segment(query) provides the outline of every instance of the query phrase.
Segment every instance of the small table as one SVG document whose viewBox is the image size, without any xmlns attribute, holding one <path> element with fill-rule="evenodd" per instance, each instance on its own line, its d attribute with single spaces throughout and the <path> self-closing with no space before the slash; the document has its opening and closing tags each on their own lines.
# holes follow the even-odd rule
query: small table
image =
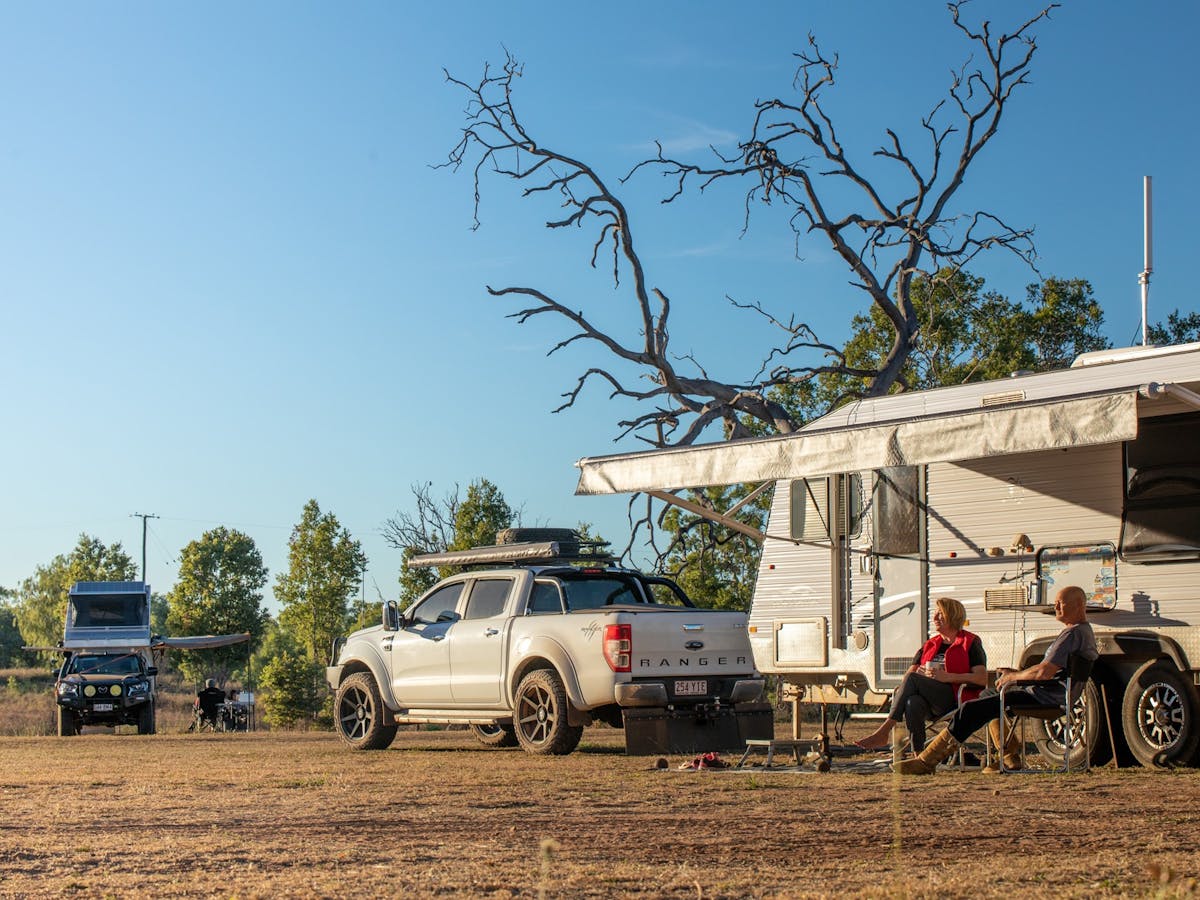
<svg viewBox="0 0 1200 900">
<path fill-rule="evenodd" d="M 734 769 L 742 768 L 750 754 L 757 749 L 766 749 L 766 759 L 763 768 L 771 768 L 775 753 L 778 750 L 791 752 L 798 767 L 802 765 L 801 746 L 810 747 L 813 741 L 792 740 L 757 739 L 747 739 L 746 744 L 746 749 Z M 822 758 L 817 764 L 818 771 L 829 771 L 829 763 L 826 758 Z"/>
</svg>

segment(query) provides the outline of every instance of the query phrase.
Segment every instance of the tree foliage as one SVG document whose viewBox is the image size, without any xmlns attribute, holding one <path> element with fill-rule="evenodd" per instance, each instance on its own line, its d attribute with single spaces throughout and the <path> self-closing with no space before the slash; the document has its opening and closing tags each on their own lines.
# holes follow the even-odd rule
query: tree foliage
<svg viewBox="0 0 1200 900">
<path fill-rule="evenodd" d="M 76 581 L 124 581 L 137 579 L 137 567 L 118 542 L 106 546 L 97 538 L 82 533 L 74 549 L 67 554 L 57 556 L 47 564 L 37 567 L 34 574 L 23 581 L 19 589 L 15 615 L 22 639 L 30 646 L 53 646 L 62 640 L 69 589 Z"/>
<path fill-rule="evenodd" d="M 403 553 L 400 576 L 401 602 L 407 604 L 418 598 L 438 581 L 457 570 L 450 567 L 435 569 L 408 566 L 413 556 L 463 549 L 495 543 L 497 533 L 519 522 L 519 513 L 508 504 L 499 488 L 482 476 L 468 485 L 465 499 L 461 497 L 459 484 L 441 498 L 434 497 L 431 483 L 412 485 L 414 503 L 412 511 L 399 511 L 384 523 L 383 536 L 386 542 Z"/>
<path fill-rule="evenodd" d="M 524 70 L 510 55 L 498 71 L 486 67 L 477 83 L 446 76 L 467 95 L 467 122 L 445 165 L 473 172 L 477 227 L 483 178 L 490 173 L 517 182 L 529 198 L 553 197 L 557 203 L 548 228 L 594 228 L 590 264 L 609 257 L 615 283 L 626 288 L 636 315 L 636 331 L 626 336 L 605 331 L 576 298 L 528 285 L 488 288 L 490 294 L 523 304 L 512 314 L 520 324 L 545 314 L 569 323 L 570 331 L 550 352 L 581 341 L 598 345 L 623 369 L 631 368 L 650 385 L 640 388 L 617 374 L 623 370 L 594 365 L 581 374 L 559 409 L 569 408 L 592 379 L 601 381 L 617 396 L 652 407 L 619 423 L 623 434 L 634 433 L 655 446 L 691 444 L 711 425 L 721 424 L 726 437 L 749 435 L 748 420 L 776 433 L 791 433 L 801 424 L 772 394 L 830 373 L 859 381 L 865 396 L 885 395 L 898 382 L 916 346 L 922 324 L 913 290 L 921 272 L 962 269 L 985 248 L 1004 248 L 1032 262 L 1031 229 L 1010 226 L 988 211 L 959 207 L 957 195 L 974 163 L 995 135 L 1014 92 L 1026 84 L 1035 52 L 1034 27 L 1050 14 L 1051 6 L 1009 31 L 996 31 L 987 21 L 973 26 L 963 17 L 964 3 L 950 3 L 951 24 L 972 50 L 966 64 L 952 72 L 946 95 L 920 120 L 917 145 L 907 146 L 896 129 L 884 128 L 881 145 L 871 153 L 858 153 L 843 143 L 833 114 L 838 58 L 823 51 L 814 37 L 796 57 L 794 93 L 757 101 L 736 154 L 702 163 L 657 154 L 629 172 L 656 171 L 670 184 L 664 203 L 724 181 L 745 185 L 746 218 L 759 203 L 785 208 L 796 236 L 816 235 L 846 264 L 853 285 L 870 301 L 889 331 L 886 348 L 867 365 L 858 364 L 815 334 L 798 308 L 776 317 L 757 303 L 737 303 L 783 331 L 782 344 L 767 348 L 741 378 L 715 377 L 701 360 L 669 352 L 671 298 L 666 290 L 653 285 L 637 244 L 632 216 L 610 183 L 578 155 L 541 139 L 515 106 L 515 82 Z M 868 177 L 865 164 L 889 166 L 894 177 Z"/>
<path fill-rule="evenodd" d="M 0 586 L 0 668 L 9 668 L 31 666 L 36 663 L 36 655 L 21 650 L 24 644 L 17 623 L 13 592 Z"/>
<path fill-rule="evenodd" d="M 263 690 L 262 700 L 265 720 L 270 727 L 276 729 L 293 728 L 300 724 L 312 721 L 322 707 L 324 694 L 319 688 L 320 666 L 304 653 L 296 654 L 285 651 L 268 661 L 262 672 L 259 683 Z"/>
<path fill-rule="evenodd" d="M 913 307 L 921 323 L 908 358 L 893 389 L 919 389 L 1003 378 L 1020 371 L 1046 371 L 1067 367 L 1078 354 L 1110 346 L 1100 331 L 1104 315 L 1088 280 L 1052 278 L 1028 286 L 1024 303 L 985 289 L 984 280 L 961 270 L 945 269 L 931 275 L 921 274 L 914 278 L 911 291 Z M 855 317 L 851 321 L 852 334 L 841 354 L 864 371 L 878 366 L 891 348 L 892 329 L 877 306 Z M 849 397 L 861 396 L 868 388 L 864 380 L 839 373 L 825 373 L 792 414 L 802 421 L 820 414 Z"/>
<path fill-rule="evenodd" d="M 1169 314 L 1166 323 L 1151 324 L 1148 329 L 1148 339 L 1150 343 L 1160 346 L 1169 346 L 1200 341 L 1200 312 L 1194 312 L 1184 315 L 1177 309 Z"/>
<path fill-rule="evenodd" d="M 293 633 L 304 648 L 309 659 L 322 665 L 327 664 L 333 638 L 345 632 L 350 616 L 349 600 L 356 593 L 368 561 L 358 541 L 353 539 L 333 513 L 322 513 L 315 498 L 305 504 L 300 523 L 295 526 L 289 540 L 289 569 L 278 576 L 275 585 L 275 597 L 281 603 L 280 624 Z"/>
<path fill-rule="evenodd" d="M 753 593 L 761 550 L 757 541 L 708 519 L 669 505 L 660 516 L 660 530 L 670 536 L 669 544 L 661 555 L 658 568 L 675 579 L 697 605 L 719 609 L 748 610 Z M 689 492 L 688 499 L 719 512 L 729 508 L 749 494 L 749 485 L 735 485 L 709 488 Z M 761 529 L 765 527 L 771 495 L 768 491 L 749 501 L 740 511 L 738 518 L 747 525 Z"/>
<path fill-rule="evenodd" d="M 223 684 L 233 671 L 244 666 L 248 656 L 263 636 L 268 616 L 263 603 L 263 589 L 267 582 L 268 573 L 256 544 L 247 534 L 221 526 L 208 531 L 184 547 L 181 554 L 178 580 L 168 596 L 167 630 L 176 635 L 216 635 L 250 633 L 250 645 L 240 644 L 227 647 L 178 653 L 175 663 L 186 677 L 196 682 L 211 676 Z"/>
</svg>

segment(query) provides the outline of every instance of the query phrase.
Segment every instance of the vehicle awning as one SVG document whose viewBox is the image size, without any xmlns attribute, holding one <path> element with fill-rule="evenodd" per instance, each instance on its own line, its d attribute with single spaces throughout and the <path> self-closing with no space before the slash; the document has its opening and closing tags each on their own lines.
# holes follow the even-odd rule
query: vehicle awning
<svg viewBox="0 0 1200 900">
<path fill-rule="evenodd" d="M 155 637 L 151 642 L 152 649 L 169 648 L 185 650 L 210 649 L 228 646 L 250 640 L 250 633 L 237 633 L 239 634 L 169 637 Z"/>
<path fill-rule="evenodd" d="M 1130 440 L 1137 435 L 1137 392 L 1125 391 L 1038 404 L 991 407 L 969 412 L 851 427 L 804 430 L 792 435 L 581 459 L 577 464 L 581 472 L 576 494 L 585 495 L 677 489 L 789 479 L 849 471 L 960 460 Z"/>
</svg>

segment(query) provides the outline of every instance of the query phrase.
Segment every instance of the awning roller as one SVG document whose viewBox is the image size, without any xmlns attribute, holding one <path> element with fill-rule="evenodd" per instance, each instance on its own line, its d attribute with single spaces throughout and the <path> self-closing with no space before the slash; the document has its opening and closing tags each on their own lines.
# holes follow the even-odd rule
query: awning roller
<svg viewBox="0 0 1200 900">
<path fill-rule="evenodd" d="M 585 495 L 678 489 L 788 479 L 850 471 L 983 458 L 1002 455 L 1132 440 L 1137 435 L 1137 392 L 1127 391 L 1037 404 L 992 407 L 964 413 L 862 426 L 803 431 L 792 435 L 581 459 L 577 464 L 581 472 L 576 494 Z"/>
</svg>

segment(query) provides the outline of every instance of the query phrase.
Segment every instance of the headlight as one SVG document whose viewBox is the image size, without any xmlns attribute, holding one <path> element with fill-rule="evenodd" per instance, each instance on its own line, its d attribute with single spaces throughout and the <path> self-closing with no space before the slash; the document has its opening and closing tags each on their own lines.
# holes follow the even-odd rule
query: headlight
<svg viewBox="0 0 1200 900">
<path fill-rule="evenodd" d="M 60 696 L 73 695 L 77 695 L 78 691 L 78 685 L 67 682 L 60 682 L 58 685 L 58 692 Z"/>
<path fill-rule="evenodd" d="M 144 693 L 149 690 L 149 683 L 144 681 L 140 681 L 130 684 L 129 689 L 130 694 Z"/>
<path fill-rule="evenodd" d="M 83 691 L 86 697 L 93 697 L 96 693 L 96 686 L 89 684 L 84 687 Z"/>
<path fill-rule="evenodd" d="M 110 694 L 113 696 L 120 696 L 122 692 L 122 688 L 120 684 L 114 684 L 110 686 Z"/>
</svg>

